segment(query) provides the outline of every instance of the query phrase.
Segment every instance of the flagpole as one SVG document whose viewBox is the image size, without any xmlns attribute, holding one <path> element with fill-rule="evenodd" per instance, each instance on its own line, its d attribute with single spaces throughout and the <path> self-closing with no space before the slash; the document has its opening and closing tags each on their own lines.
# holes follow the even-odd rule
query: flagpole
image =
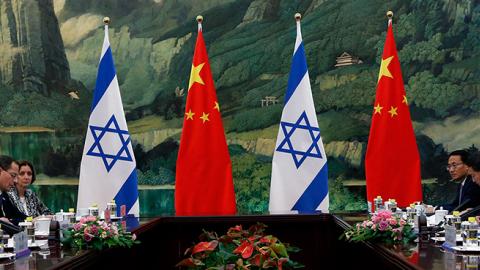
<svg viewBox="0 0 480 270">
<path fill-rule="evenodd" d="M 393 12 L 392 11 L 388 11 L 386 15 L 387 15 L 388 21 L 388 25 L 391 25 L 392 23 L 393 16 Z"/>
<path fill-rule="evenodd" d="M 199 15 L 196 17 L 196 19 L 198 23 L 198 30 L 199 32 L 203 30 L 202 29 L 203 16 Z"/>
</svg>

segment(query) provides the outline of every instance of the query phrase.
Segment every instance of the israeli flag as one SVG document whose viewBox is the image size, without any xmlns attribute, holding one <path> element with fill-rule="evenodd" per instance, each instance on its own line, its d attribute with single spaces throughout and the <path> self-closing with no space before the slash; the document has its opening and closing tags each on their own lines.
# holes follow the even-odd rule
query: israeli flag
<svg viewBox="0 0 480 270">
<path fill-rule="evenodd" d="M 315 112 L 301 31 L 299 18 L 297 24 L 297 35 L 285 99 L 285 103 L 282 115 L 273 158 L 270 194 L 269 210 L 271 214 L 299 213 L 328 212 L 329 203 L 328 188 L 328 176 L 327 161 Z"/>
<path fill-rule="evenodd" d="M 104 210 L 108 202 L 115 200 L 119 212 L 122 205 L 126 205 L 126 213 L 139 216 L 138 186 L 137 184 L 136 163 L 128 130 L 123 107 L 113 59 L 108 36 L 108 25 L 105 25 L 105 36 L 98 71 L 96 85 L 93 95 L 93 99 L 81 164 L 77 208 L 77 212 L 82 211 L 96 203 L 100 211 Z"/>
</svg>

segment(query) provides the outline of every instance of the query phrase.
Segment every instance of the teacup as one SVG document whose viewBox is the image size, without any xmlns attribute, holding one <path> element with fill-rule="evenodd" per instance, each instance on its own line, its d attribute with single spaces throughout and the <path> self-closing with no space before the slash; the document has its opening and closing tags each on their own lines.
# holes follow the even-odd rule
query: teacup
<svg viewBox="0 0 480 270">
<path fill-rule="evenodd" d="M 50 227 L 50 223 L 51 219 L 46 217 L 39 217 L 41 218 L 37 218 L 35 222 L 35 233 L 38 235 L 48 235 L 49 233 Z"/>
</svg>

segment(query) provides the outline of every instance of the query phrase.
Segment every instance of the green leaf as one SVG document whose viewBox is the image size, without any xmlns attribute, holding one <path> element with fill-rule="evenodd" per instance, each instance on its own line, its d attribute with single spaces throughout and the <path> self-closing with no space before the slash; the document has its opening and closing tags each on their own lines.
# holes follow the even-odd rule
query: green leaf
<svg viewBox="0 0 480 270">
<path fill-rule="evenodd" d="M 272 245 L 271 246 L 271 247 L 275 252 L 283 257 L 288 257 L 288 255 L 287 251 L 285 247 L 282 243 L 276 243 Z"/>
</svg>

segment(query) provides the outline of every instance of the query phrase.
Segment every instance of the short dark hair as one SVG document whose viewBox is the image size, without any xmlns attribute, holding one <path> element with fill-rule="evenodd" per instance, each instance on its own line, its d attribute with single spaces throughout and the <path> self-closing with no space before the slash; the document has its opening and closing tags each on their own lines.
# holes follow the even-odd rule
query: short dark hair
<svg viewBox="0 0 480 270">
<path fill-rule="evenodd" d="M 474 171 L 479 172 L 480 172 L 480 152 L 477 151 L 470 155 L 468 162 L 468 166 L 470 166 Z"/>
<path fill-rule="evenodd" d="M 36 175 L 34 167 L 30 162 L 26 160 L 21 160 L 23 161 L 18 161 L 19 171 L 21 168 L 22 167 L 27 166 L 31 169 L 32 173 L 32 177 L 31 184 L 33 184 L 36 179 Z"/>
<path fill-rule="evenodd" d="M 6 171 L 7 170 L 11 168 L 11 164 L 16 161 L 12 158 L 12 157 L 4 155 L 0 155 L 0 168 L 1 168 Z"/>
<path fill-rule="evenodd" d="M 461 157 L 461 161 L 467 165 L 468 165 L 470 153 L 468 151 L 464 150 L 458 150 L 451 152 L 449 155 L 449 157 L 454 156 L 459 156 Z"/>
</svg>

